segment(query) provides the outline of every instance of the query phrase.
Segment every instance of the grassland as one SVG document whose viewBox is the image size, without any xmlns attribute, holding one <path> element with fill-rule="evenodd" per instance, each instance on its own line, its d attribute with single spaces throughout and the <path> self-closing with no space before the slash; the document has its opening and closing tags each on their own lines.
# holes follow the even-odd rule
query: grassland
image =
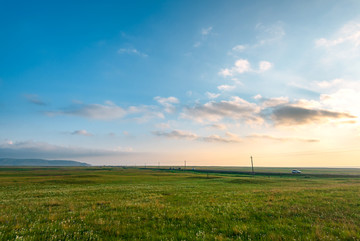
<svg viewBox="0 0 360 241">
<path fill-rule="evenodd" d="M 347 177 L 323 177 L 298 175 L 290 176 L 282 176 L 219 174 L 208 174 L 183 171 L 166 171 L 123 168 L 73 167 L 75 168 L 0 168 L 0 240 L 171 240 L 340 240 L 360 240 L 360 178 L 355 176 Z"/>
</svg>

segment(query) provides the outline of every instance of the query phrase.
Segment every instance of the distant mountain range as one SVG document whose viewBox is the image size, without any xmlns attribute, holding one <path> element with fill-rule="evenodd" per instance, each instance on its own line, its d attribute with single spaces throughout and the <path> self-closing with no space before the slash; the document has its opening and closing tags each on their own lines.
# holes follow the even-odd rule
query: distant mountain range
<svg viewBox="0 0 360 241">
<path fill-rule="evenodd" d="M 86 163 L 74 161 L 66 160 L 54 160 L 34 159 L 24 159 L 4 158 L 0 158 L 0 166 L 90 166 L 92 165 Z"/>
</svg>

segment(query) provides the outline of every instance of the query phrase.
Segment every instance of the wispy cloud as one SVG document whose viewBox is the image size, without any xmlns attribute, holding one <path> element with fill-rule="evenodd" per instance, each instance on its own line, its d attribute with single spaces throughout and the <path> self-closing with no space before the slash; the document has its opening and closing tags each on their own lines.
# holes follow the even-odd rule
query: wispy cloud
<svg viewBox="0 0 360 241">
<path fill-rule="evenodd" d="M 196 41 L 193 45 L 194 48 L 196 48 L 200 47 L 203 43 L 203 42 L 207 40 L 208 36 L 212 33 L 213 29 L 213 28 L 214 27 L 210 26 L 206 28 L 202 28 L 200 32 L 201 38 L 200 40 Z"/>
<path fill-rule="evenodd" d="M 325 48 L 335 47 L 335 46 L 348 44 L 355 48 L 356 48 L 360 47 L 360 23 L 358 22 L 350 22 L 346 24 L 331 37 L 329 38 L 320 38 L 315 41 L 316 46 L 321 47 L 327 47 Z"/>
<path fill-rule="evenodd" d="M 232 50 L 236 52 L 240 52 L 244 51 L 247 47 L 244 45 L 237 45 L 233 47 Z"/>
<path fill-rule="evenodd" d="M 201 46 L 202 42 L 198 41 L 194 43 L 193 46 L 195 48 L 197 48 Z"/>
<path fill-rule="evenodd" d="M 213 29 L 213 27 L 211 26 L 207 28 L 203 28 L 201 31 L 201 35 L 206 36 L 210 34 Z"/>
<path fill-rule="evenodd" d="M 236 143 L 241 142 L 241 138 L 238 135 L 228 132 L 227 131 L 223 137 L 218 135 L 212 135 L 203 137 L 196 134 L 188 131 L 178 130 L 174 130 L 170 132 L 164 132 L 158 131 L 152 132 L 153 134 L 157 136 L 175 139 L 180 139 L 193 140 L 207 142 L 211 142 L 232 143 Z"/>
<path fill-rule="evenodd" d="M 323 37 L 315 40 L 315 45 L 318 50 L 323 50 L 321 57 L 321 63 L 326 65 L 332 64 L 336 65 L 336 69 L 340 66 L 345 66 L 344 68 L 348 71 L 352 69 L 356 73 L 358 73 L 358 68 L 360 53 L 360 21 L 351 21 L 342 26 L 339 30 L 335 31 L 331 36 L 327 37 Z"/>
<path fill-rule="evenodd" d="M 191 140 L 199 138 L 198 137 L 197 135 L 189 131 L 179 130 L 174 130 L 170 132 L 157 131 L 151 132 L 155 135 L 158 136 L 162 136 L 175 139 L 187 139 Z"/>
<path fill-rule="evenodd" d="M 277 23 L 268 24 L 260 23 L 256 24 L 255 29 L 256 33 L 257 31 L 257 37 L 256 35 L 257 40 L 255 43 L 243 44 L 239 44 L 234 46 L 229 54 L 237 56 L 238 53 L 240 53 L 244 52 L 248 50 L 253 50 L 257 48 L 269 45 L 273 45 L 280 42 L 286 34 L 283 22 L 275 22 Z"/>
<path fill-rule="evenodd" d="M 85 130 L 76 130 L 72 132 L 71 131 L 71 135 L 77 135 L 88 136 L 92 136 L 94 135 Z"/>
<path fill-rule="evenodd" d="M 255 26 L 255 30 L 258 32 L 257 36 L 258 42 L 252 47 L 258 47 L 263 45 L 272 44 L 273 44 L 281 40 L 286 34 L 284 27 L 284 23 L 279 21 L 279 22 L 274 23 L 270 24 L 259 23 Z"/>
<path fill-rule="evenodd" d="M 134 48 L 120 48 L 118 51 L 119 54 L 130 54 L 137 55 L 143 57 L 148 57 L 148 55 Z"/>
<path fill-rule="evenodd" d="M 40 99 L 38 95 L 34 94 L 25 94 L 24 96 L 28 102 L 29 102 L 36 105 L 43 106 L 48 105 L 45 102 Z"/>
<path fill-rule="evenodd" d="M 130 106 L 127 110 L 128 114 L 127 112 L 128 117 L 131 117 L 139 123 L 144 123 L 149 121 L 153 119 L 161 119 L 165 118 L 163 113 L 161 112 L 157 106 L 142 105 L 140 106 Z"/>
<path fill-rule="evenodd" d="M 170 128 L 170 124 L 168 123 L 157 123 L 155 126 L 156 128 L 161 129 L 169 129 Z"/>
<path fill-rule="evenodd" d="M 46 112 L 47 115 L 52 116 L 62 115 L 71 116 L 77 116 L 91 119 L 104 120 L 111 120 L 120 119 L 131 116 L 135 118 L 140 122 L 145 122 L 153 118 L 164 118 L 163 114 L 156 109 L 159 107 L 151 106 L 144 106 L 146 105 L 138 106 L 132 106 L 125 108 L 121 107 L 110 101 L 107 101 L 103 104 L 90 104 L 76 103 L 73 105 L 64 109 L 56 111 L 50 111 Z"/>
<path fill-rule="evenodd" d="M 280 142 L 296 142 L 313 143 L 320 141 L 317 139 L 303 138 L 293 137 L 278 137 L 270 135 L 258 134 L 252 134 L 247 136 L 243 138 L 236 134 L 230 132 L 226 132 L 223 136 L 213 134 L 208 136 L 199 136 L 196 134 L 188 131 L 174 130 L 170 132 L 153 132 L 153 134 L 157 136 L 175 139 L 183 139 L 197 141 L 209 142 L 230 143 L 240 143 L 244 141 L 256 140 L 260 140 Z"/>
<path fill-rule="evenodd" d="M 211 128 L 222 130 L 226 130 L 227 128 L 228 127 L 224 124 L 218 123 L 214 123 L 216 124 L 212 124 L 208 126 Z"/>
<path fill-rule="evenodd" d="M 257 134 L 254 134 L 246 136 L 247 139 L 257 139 L 274 141 L 283 142 L 295 141 L 300 142 L 305 142 L 309 143 L 318 142 L 321 140 L 315 139 L 298 138 L 290 137 L 277 137 L 269 135 Z"/>
<path fill-rule="evenodd" d="M 226 132 L 224 137 L 222 137 L 218 135 L 211 135 L 206 137 L 202 137 L 202 138 L 198 140 L 201 140 L 207 142 L 214 142 L 231 143 L 238 143 L 242 141 L 242 139 L 237 135 L 233 133 L 227 132 Z"/>
<path fill-rule="evenodd" d="M 217 93 L 206 92 L 206 96 L 210 99 L 215 99 L 219 97 L 220 95 L 221 94 Z"/>
<path fill-rule="evenodd" d="M 118 119 L 123 117 L 127 114 L 126 110 L 110 101 L 108 101 L 104 103 L 106 104 L 80 104 L 80 103 L 67 108 L 63 110 L 48 112 L 46 113 L 49 115 L 63 115 L 78 116 L 92 119 L 107 120 Z"/>
</svg>

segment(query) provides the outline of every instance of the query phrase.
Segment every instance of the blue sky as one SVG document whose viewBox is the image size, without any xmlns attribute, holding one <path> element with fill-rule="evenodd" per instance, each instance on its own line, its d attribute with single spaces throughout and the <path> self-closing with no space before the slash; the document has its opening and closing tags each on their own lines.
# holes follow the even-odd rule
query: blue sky
<svg viewBox="0 0 360 241">
<path fill-rule="evenodd" d="M 0 1 L 0 20 L 3 24 L 0 34 L 0 157 L 31 157 L 75 159 L 95 164 L 137 164 L 161 162 L 165 165 L 176 165 L 186 160 L 194 165 L 248 165 L 248 155 L 258 156 L 259 165 L 270 166 L 358 166 L 356 159 L 360 156 L 358 118 L 360 111 L 354 103 L 358 103 L 360 51 L 360 1 L 103 1 Z"/>
</svg>

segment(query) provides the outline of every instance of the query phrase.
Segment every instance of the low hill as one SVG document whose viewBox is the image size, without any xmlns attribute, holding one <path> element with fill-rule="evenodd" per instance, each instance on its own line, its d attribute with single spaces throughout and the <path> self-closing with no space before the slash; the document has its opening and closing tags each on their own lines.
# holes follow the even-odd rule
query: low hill
<svg viewBox="0 0 360 241">
<path fill-rule="evenodd" d="M 54 160 L 34 159 L 24 159 L 4 158 L 0 158 L 0 166 L 90 166 L 92 165 L 86 163 L 74 161 L 66 160 Z"/>
</svg>

